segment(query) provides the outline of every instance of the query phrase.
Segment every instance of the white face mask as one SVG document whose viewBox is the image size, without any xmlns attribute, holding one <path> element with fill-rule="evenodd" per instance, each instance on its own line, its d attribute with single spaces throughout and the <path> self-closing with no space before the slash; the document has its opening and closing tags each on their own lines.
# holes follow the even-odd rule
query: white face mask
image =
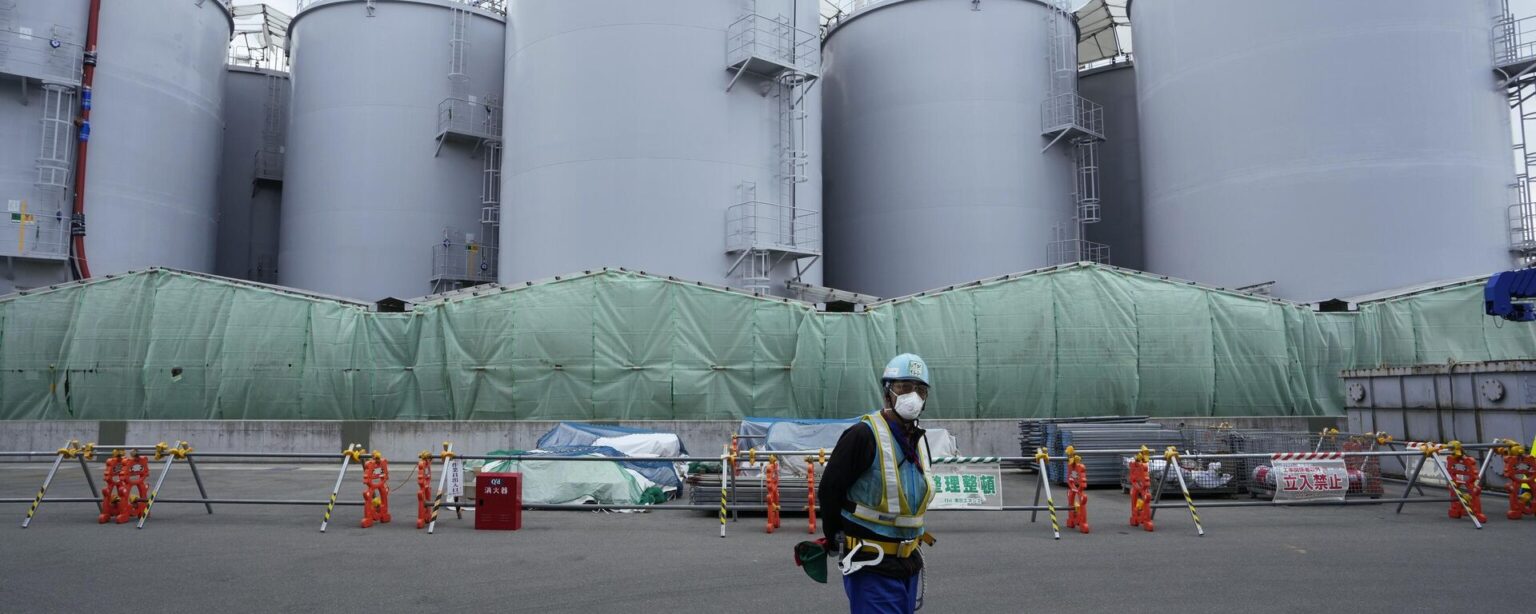
<svg viewBox="0 0 1536 614">
<path fill-rule="evenodd" d="M 905 394 L 901 395 L 896 398 L 893 409 L 902 420 L 912 421 L 917 419 L 922 411 L 925 403 L 924 399 L 915 392 Z"/>
</svg>

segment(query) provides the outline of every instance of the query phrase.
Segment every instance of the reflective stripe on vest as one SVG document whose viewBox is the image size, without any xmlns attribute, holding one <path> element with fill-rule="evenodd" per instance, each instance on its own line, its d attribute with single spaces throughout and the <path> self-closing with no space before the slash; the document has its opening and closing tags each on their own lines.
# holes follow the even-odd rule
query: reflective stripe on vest
<svg viewBox="0 0 1536 614">
<path fill-rule="evenodd" d="M 899 447 L 884 417 L 877 413 L 863 416 L 861 420 L 868 424 L 875 436 L 882 487 L 880 501 L 872 507 L 856 501 L 853 515 L 862 520 L 879 524 L 904 528 L 922 528 L 924 521 L 924 514 L 935 493 L 930 487 L 925 489 L 925 495 L 915 510 L 910 503 L 900 485 L 899 458 Z M 924 476 L 929 473 L 930 463 L 927 447 L 919 442 L 918 449 L 919 465 Z"/>
</svg>

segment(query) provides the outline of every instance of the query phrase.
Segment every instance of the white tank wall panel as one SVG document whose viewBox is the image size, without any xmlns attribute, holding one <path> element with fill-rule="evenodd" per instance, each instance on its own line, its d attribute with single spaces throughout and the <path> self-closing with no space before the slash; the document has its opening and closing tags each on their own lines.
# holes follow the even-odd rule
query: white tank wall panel
<svg viewBox="0 0 1536 614">
<path fill-rule="evenodd" d="M 1508 268 L 1505 216 L 1513 177 L 1504 94 L 1496 87 L 1491 68 L 1492 11 L 1487 1 L 1383 0 L 1340 2 L 1336 0 L 1137 0 L 1132 4 L 1145 188 L 1147 266 L 1154 272 L 1227 287 L 1275 280 L 1275 295 L 1309 301 Z"/>
<path fill-rule="evenodd" d="M 1089 240 L 1110 245 L 1113 265 L 1145 271 L 1145 254 L 1142 203 L 1141 159 L 1134 65 L 1127 63 L 1085 71 L 1078 77 L 1079 94 L 1103 106 L 1107 140 L 1100 144 L 1100 191 L 1102 199 L 1102 221 L 1086 226 Z"/>
<path fill-rule="evenodd" d="M 1055 224 L 1072 216 L 1070 144 L 1063 142 L 1042 154 L 1041 103 L 1049 95 L 1047 6 L 1033 0 L 988 0 L 975 12 L 969 2 L 945 0 L 899 0 L 863 10 L 834 28 L 825 42 L 823 95 L 825 108 L 827 265 L 827 285 L 877 296 L 897 296 L 951 284 L 1044 266 Z"/>
<path fill-rule="evenodd" d="M 232 25 L 226 7 L 218 1 L 146 0 L 128 2 L 102 1 L 86 187 L 86 251 L 93 276 L 152 266 L 165 266 L 205 272 L 213 271 L 226 56 Z"/>
<path fill-rule="evenodd" d="M 225 131 L 220 180 L 220 207 L 216 274 L 266 283 L 276 283 L 278 228 L 283 184 L 271 181 L 256 181 L 257 155 L 264 145 L 270 89 L 275 82 L 278 92 L 279 120 L 286 119 L 286 104 L 290 96 L 290 82 L 286 73 L 241 67 L 230 67 L 227 75 L 225 105 Z M 286 121 L 278 121 L 275 147 L 281 147 Z"/>
<path fill-rule="evenodd" d="M 784 203 L 778 180 L 778 99 L 764 88 L 765 79 L 747 74 L 727 93 L 726 44 L 728 27 L 746 13 L 747 2 L 732 0 L 512 0 L 509 4 L 509 34 L 506 59 L 508 108 L 503 184 L 501 281 L 513 283 L 606 266 L 619 266 L 725 285 L 741 283 L 726 275 L 733 259 L 725 254 L 726 210 L 741 200 L 739 185 L 755 181 L 757 201 Z M 821 211 L 820 85 L 815 85 L 804 99 L 808 180 L 795 191 L 798 207 Z M 817 32 L 817 0 L 759 0 L 759 14 L 789 16 L 807 33 Z M 782 288 L 788 265 L 775 271 L 774 288 Z M 802 280 L 821 284 L 819 263 Z"/>
<path fill-rule="evenodd" d="M 8 262 L 0 261 L 0 296 L 11 294 L 15 292 L 68 282 L 70 281 L 70 272 L 67 264 L 55 261 L 45 260 L 15 259 Z"/>
<path fill-rule="evenodd" d="M 445 226 L 479 236 L 484 149 L 449 141 L 435 157 L 439 104 L 454 94 L 449 79 L 453 8 L 466 5 L 438 0 L 376 0 L 371 18 L 367 4 L 359 0 L 317 0 L 298 14 L 291 27 L 292 95 L 284 176 L 279 265 L 281 284 L 314 291 L 369 300 L 419 296 L 431 292 L 432 247 L 441 242 Z M 475 8 L 469 18 L 467 61 L 469 84 L 465 92 L 479 99 L 502 96 L 504 20 Z"/>
</svg>

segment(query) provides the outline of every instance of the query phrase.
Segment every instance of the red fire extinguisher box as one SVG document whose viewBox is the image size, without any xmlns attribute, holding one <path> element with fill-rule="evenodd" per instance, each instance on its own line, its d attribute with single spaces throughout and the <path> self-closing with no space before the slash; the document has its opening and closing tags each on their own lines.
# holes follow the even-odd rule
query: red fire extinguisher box
<svg viewBox="0 0 1536 614">
<path fill-rule="evenodd" d="M 521 528 L 521 473 L 479 473 L 476 478 L 475 517 L 475 530 L 517 530 Z"/>
</svg>

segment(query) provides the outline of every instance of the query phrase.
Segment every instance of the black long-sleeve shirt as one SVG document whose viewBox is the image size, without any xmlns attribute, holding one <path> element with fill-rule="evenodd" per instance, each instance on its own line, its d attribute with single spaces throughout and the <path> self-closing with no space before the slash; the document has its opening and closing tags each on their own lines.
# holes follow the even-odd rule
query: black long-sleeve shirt
<svg viewBox="0 0 1536 614">
<path fill-rule="evenodd" d="M 844 510 L 853 511 L 856 504 L 848 498 L 848 490 L 874 463 L 878 453 L 875 435 L 867 423 L 860 421 L 844 431 L 834 448 L 818 485 L 817 502 L 824 533 L 829 543 L 838 544 L 839 533 L 855 538 L 874 539 L 889 542 L 890 538 L 881 536 L 858 524 L 845 521 L 840 512 Z M 899 578 L 911 577 L 923 568 L 922 557 L 915 552 L 911 557 L 902 560 L 888 554 L 880 564 L 866 568 L 882 575 Z M 920 445 L 925 445 L 924 431 L 913 424 L 902 432 L 893 428 L 893 436 L 906 437 L 914 450 Z M 876 555 L 865 549 L 854 560 L 873 559 Z M 897 449 L 902 463 L 911 462 Z"/>
</svg>

